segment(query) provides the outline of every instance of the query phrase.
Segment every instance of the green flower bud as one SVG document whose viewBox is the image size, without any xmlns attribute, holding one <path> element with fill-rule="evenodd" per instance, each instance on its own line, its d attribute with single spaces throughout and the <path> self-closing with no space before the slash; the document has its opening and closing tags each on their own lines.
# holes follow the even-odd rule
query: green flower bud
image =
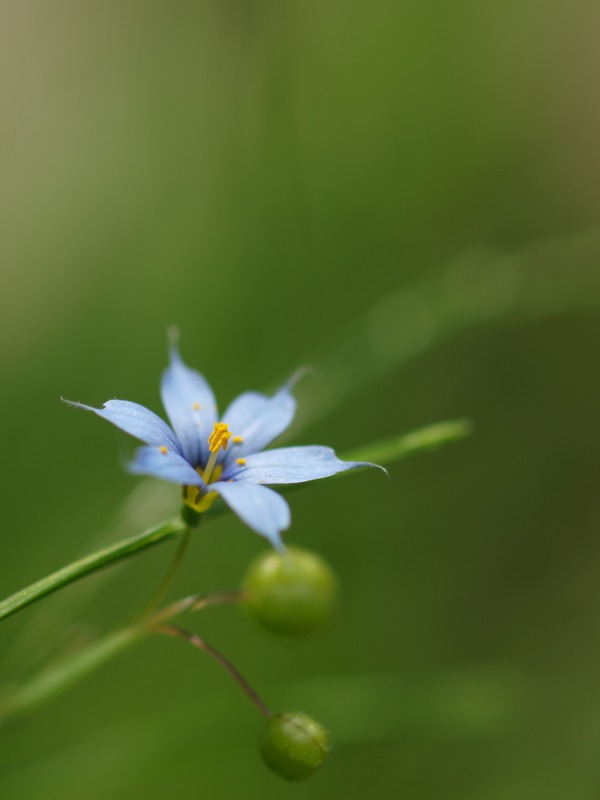
<svg viewBox="0 0 600 800">
<path fill-rule="evenodd" d="M 285 712 L 274 715 L 269 719 L 262 739 L 261 754 L 267 765 L 280 776 L 291 781 L 304 781 L 325 763 L 330 747 L 327 733 L 321 725 L 303 712 Z"/>
<path fill-rule="evenodd" d="M 272 632 L 297 638 L 308 635 L 328 625 L 335 613 L 337 602 L 337 580 L 332 570 L 321 557 L 310 551 L 291 546 L 283 555 L 271 550 L 263 553 L 252 562 L 243 581 L 244 606 L 261 625 Z"/>
</svg>

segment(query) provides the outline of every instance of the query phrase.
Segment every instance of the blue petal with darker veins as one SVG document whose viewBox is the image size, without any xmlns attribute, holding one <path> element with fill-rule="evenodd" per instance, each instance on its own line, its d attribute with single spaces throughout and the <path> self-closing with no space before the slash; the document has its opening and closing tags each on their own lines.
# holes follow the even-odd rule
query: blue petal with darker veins
<svg viewBox="0 0 600 800">
<path fill-rule="evenodd" d="M 109 400 L 101 409 L 68 400 L 63 400 L 69 405 L 91 411 L 102 418 L 110 422 L 122 430 L 149 445 L 166 446 L 180 454 L 182 451 L 176 436 L 168 425 L 159 417 L 148 409 L 141 405 L 130 401 L 116 400 Z"/>
<path fill-rule="evenodd" d="M 290 526 L 291 516 L 289 506 L 283 497 L 267 487 L 248 483 L 224 482 L 218 482 L 208 486 L 209 491 L 217 491 L 229 506 L 251 529 L 265 537 L 279 550 L 284 550 L 280 534 Z"/>
<path fill-rule="evenodd" d="M 237 482 L 249 482 L 263 484 L 294 484 L 331 476 L 340 472 L 361 467 L 378 466 L 365 462 L 351 462 L 339 460 L 332 448 L 320 446 L 301 446 L 277 449 L 246 456 L 244 467 L 233 463 L 222 475 L 223 480 L 233 479 Z"/>
<path fill-rule="evenodd" d="M 193 466 L 204 465 L 208 457 L 208 439 L 216 421 L 216 402 L 211 387 L 201 374 L 185 365 L 180 356 L 176 347 L 172 346 L 170 352 L 170 364 L 163 374 L 161 384 L 161 398 L 172 425 L 179 439 L 185 457 Z"/>
<path fill-rule="evenodd" d="M 242 443 L 236 444 L 231 441 L 224 460 L 226 466 L 236 459 L 261 450 L 273 442 L 290 424 L 295 414 L 296 402 L 291 392 L 291 385 L 286 383 L 272 398 L 255 392 L 246 392 L 234 400 L 222 416 L 223 422 L 227 423 L 234 437 L 242 436 Z"/>
<path fill-rule="evenodd" d="M 133 460 L 128 466 L 128 471 L 133 474 L 140 474 L 152 476 L 160 479 L 183 485 L 195 485 L 204 489 L 205 483 L 193 467 L 179 454 L 173 451 L 164 452 L 158 447 L 143 447 L 138 449 Z"/>
</svg>

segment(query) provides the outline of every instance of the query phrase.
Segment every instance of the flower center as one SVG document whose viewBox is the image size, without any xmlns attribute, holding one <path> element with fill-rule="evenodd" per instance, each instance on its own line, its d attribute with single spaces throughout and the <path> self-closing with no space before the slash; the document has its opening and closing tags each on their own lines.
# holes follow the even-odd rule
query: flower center
<svg viewBox="0 0 600 800">
<path fill-rule="evenodd" d="M 208 440 L 210 455 L 204 469 L 197 467 L 196 471 L 208 486 L 211 480 L 218 481 L 222 473 L 223 467 L 216 464 L 220 450 L 226 450 L 230 439 L 232 435 L 226 423 L 219 422 L 214 425 L 213 430 Z M 184 503 L 200 513 L 207 511 L 217 498 L 217 493 L 213 491 L 202 494 L 197 486 L 189 485 L 183 487 L 183 499 Z"/>
<path fill-rule="evenodd" d="M 210 508 L 217 498 L 217 493 L 212 491 L 202 495 L 198 486 L 192 485 L 187 485 L 183 487 L 183 502 L 197 512 L 202 513 L 206 511 Z M 222 465 L 217 465 L 213 471 L 213 480 L 217 481 L 220 477 L 222 473 Z M 203 477 L 203 471 L 199 466 L 196 470 L 201 477 Z"/>
</svg>

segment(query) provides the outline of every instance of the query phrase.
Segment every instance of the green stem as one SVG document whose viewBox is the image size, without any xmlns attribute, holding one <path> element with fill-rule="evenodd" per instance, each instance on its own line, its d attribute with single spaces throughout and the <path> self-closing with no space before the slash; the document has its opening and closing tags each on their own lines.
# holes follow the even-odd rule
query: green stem
<svg viewBox="0 0 600 800">
<path fill-rule="evenodd" d="M 76 561 L 36 582 L 22 589 L 0 602 L 0 620 L 33 603 L 45 596 L 85 576 L 126 558 L 137 552 L 174 537 L 182 535 L 186 529 L 185 523 L 180 518 L 175 518 L 135 536 L 128 538 Z"/>
<path fill-rule="evenodd" d="M 177 550 L 169 566 L 160 583 L 155 590 L 141 608 L 134 616 L 134 621 L 141 620 L 150 615 L 158 606 L 166 594 L 181 563 L 188 547 L 193 529 L 189 526 L 187 526 L 183 535 L 180 540 Z"/>
<path fill-rule="evenodd" d="M 344 460 L 361 461 L 367 461 L 381 465 L 388 464 L 419 452 L 433 450 L 445 445 L 458 441 L 470 435 L 474 429 L 474 425 L 468 420 L 460 419 L 432 424 L 406 434 L 381 440 L 345 453 L 341 456 Z"/>
</svg>

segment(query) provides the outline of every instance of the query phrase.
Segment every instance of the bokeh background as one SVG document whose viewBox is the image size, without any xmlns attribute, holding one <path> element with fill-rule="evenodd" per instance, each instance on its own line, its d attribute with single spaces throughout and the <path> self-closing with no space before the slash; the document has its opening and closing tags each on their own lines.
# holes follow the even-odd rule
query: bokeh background
<svg viewBox="0 0 600 800">
<path fill-rule="evenodd" d="M 235 608 L 210 609 L 189 624 L 230 657 L 275 708 L 303 708 L 330 727 L 336 746 L 329 765 L 302 790 L 269 774 L 256 755 L 262 721 L 231 680 L 206 658 L 175 640 L 148 640 L 51 702 L 1 729 L 0 792 L 5 800 L 277 797 L 308 790 L 313 798 L 398 797 L 474 800 L 587 800 L 600 794 L 600 504 L 598 499 L 600 280 L 600 105 L 598 100 L 600 7 L 584 0 L 329 3 L 255 0 L 190 3 L 0 3 L 0 332 L 2 480 L 0 595 L 7 595 L 100 544 L 131 534 L 177 508 L 178 488 L 134 479 L 120 469 L 132 443 L 101 421 L 60 404 L 60 395 L 96 405 L 116 395 L 160 410 L 157 381 L 166 361 L 166 328 L 179 325 L 183 356 L 208 376 L 223 404 L 247 387 L 269 391 L 301 364 L 315 367 L 297 390 L 302 412 L 286 441 L 329 444 L 341 451 L 438 420 L 467 415 L 477 427 L 470 440 L 392 466 L 390 483 L 374 472 L 316 484 L 292 495 L 293 525 L 287 540 L 317 549 L 335 566 L 343 586 L 343 608 L 334 628 L 313 641 L 290 644 L 257 631 Z M 5 687 L 124 621 L 157 582 L 174 548 L 167 543 L 114 570 L 66 589 L 0 625 L 0 671 Z M 173 597 L 234 587 L 263 542 L 227 515 L 201 529 L 172 590 Z"/>
</svg>

